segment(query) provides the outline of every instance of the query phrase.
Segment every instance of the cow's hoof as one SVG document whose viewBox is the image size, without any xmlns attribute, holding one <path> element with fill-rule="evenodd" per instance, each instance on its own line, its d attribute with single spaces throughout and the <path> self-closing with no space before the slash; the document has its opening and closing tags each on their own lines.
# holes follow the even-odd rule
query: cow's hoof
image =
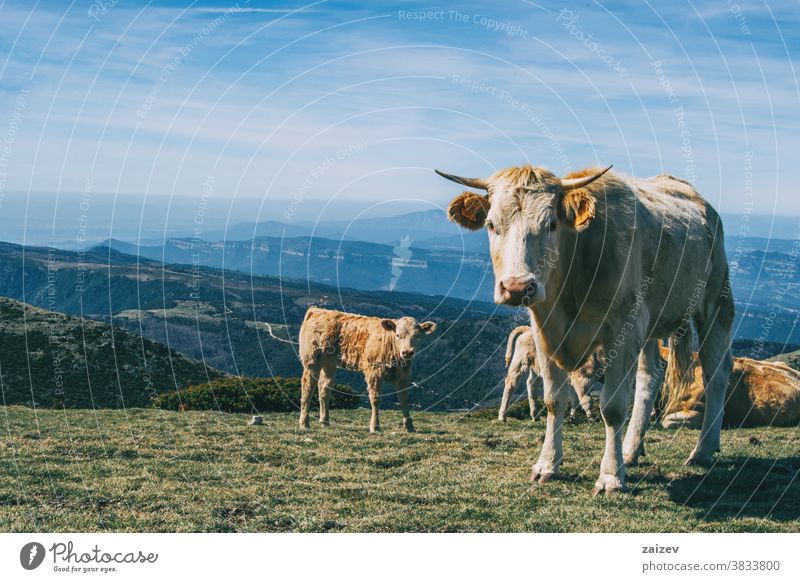
<svg viewBox="0 0 800 582">
<path fill-rule="evenodd" d="M 706 456 L 700 454 L 695 450 L 690 454 L 689 458 L 685 461 L 684 466 L 693 466 L 709 468 L 714 462 L 713 456 Z"/>
<path fill-rule="evenodd" d="M 369 432 L 374 434 L 375 433 L 380 433 L 381 431 L 380 427 L 370 427 L 370 428 Z"/>
<path fill-rule="evenodd" d="M 633 467 L 638 466 L 639 462 L 639 460 L 638 455 L 636 456 L 632 456 L 630 457 L 624 456 L 623 459 L 624 464 L 628 467 Z"/>
<path fill-rule="evenodd" d="M 612 475 L 601 475 L 596 483 L 592 493 L 592 495 L 596 497 L 601 493 L 608 495 L 616 493 L 625 493 L 629 490 L 619 477 Z"/>
<path fill-rule="evenodd" d="M 498 422 L 506 423 L 506 418 L 505 416 L 501 416 L 497 418 Z"/>
<path fill-rule="evenodd" d="M 535 465 L 534 466 L 531 474 L 530 481 L 534 484 L 543 485 L 557 477 L 559 475 L 556 471 Z"/>
<path fill-rule="evenodd" d="M 320 420 L 319 422 L 320 426 L 326 426 L 324 427 L 330 426 L 330 421 L 328 420 Z"/>
<path fill-rule="evenodd" d="M 300 424 L 299 427 L 299 431 L 305 433 L 310 432 L 310 425 L 302 424 Z"/>
<path fill-rule="evenodd" d="M 404 427 L 407 432 L 411 433 L 415 432 L 415 428 L 413 422 L 411 418 L 409 418 L 404 420 Z"/>
<path fill-rule="evenodd" d="M 642 445 L 636 453 L 623 454 L 623 463 L 628 467 L 638 466 L 640 458 L 646 456 Z"/>
</svg>

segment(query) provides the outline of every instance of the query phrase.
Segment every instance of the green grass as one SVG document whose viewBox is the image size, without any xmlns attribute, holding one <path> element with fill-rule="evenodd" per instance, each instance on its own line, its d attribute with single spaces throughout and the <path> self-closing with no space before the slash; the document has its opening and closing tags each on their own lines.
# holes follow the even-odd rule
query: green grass
<svg viewBox="0 0 800 582">
<path fill-rule="evenodd" d="M 631 493 L 596 499 L 590 496 L 603 448 L 603 430 L 599 424 L 567 425 L 565 433 L 565 459 L 562 479 L 532 489 L 527 478 L 543 437 L 543 424 L 513 419 L 502 425 L 485 418 L 443 413 L 419 413 L 414 417 L 418 432 L 410 435 L 400 432 L 398 412 L 383 411 L 383 434 L 367 433 L 368 410 L 333 410 L 331 427 L 314 426 L 309 434 L 298 433 L 295 414 L 266 414 L 264 426 L 245 426 L 246 415 L 200 412 L 180 413 L 138 409 L 119 411 L 33 410 L 22 407 L 0 407 L 0 531 L 495 531 L 499 532 L 608 531 L 800 531 L 800 436 L 795 429 L 725 430 L 719 462 L 709 471 L 681 466 L 698 436 L 696 431 L 671 432 L 653 429 L 648 434 L 645 462 L 629 471 Z"/>
</svg>

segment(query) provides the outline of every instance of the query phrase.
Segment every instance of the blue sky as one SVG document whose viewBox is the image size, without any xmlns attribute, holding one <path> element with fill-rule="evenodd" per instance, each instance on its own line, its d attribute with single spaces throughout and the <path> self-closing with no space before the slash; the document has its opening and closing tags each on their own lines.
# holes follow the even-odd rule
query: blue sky
<svg viewBox="0 0 800 582">
<path fill-rule="evenodd" d="M 681 2 L 459 3 L 457 9 L 444 3 L 260 2 L 98 2 L 1 2 L 0 11 L 0 89 L 5 107 L 0 115 L 0 193 L 3 197 L 32 192 L 92 192 L 94 196 L 122 194 L 200 198 L 260 200 L 257 219 L 289 217 L 294 207 L 307 215 L 341 201 L 406 200 L 423 208 L 445 205 L 456 190 L 429 171 L 435 166 L 459 174 L 487 175 L 497 168 L 531 162 L 561 173 L 591 165 L 613 163 L 618 170 L 642 177 L 665 172 L 689 178 L 722 212 L 800 215 L 800 87 L 795 59 L 800 53 L 800 7 L 796 1 Z"/>
</svg>

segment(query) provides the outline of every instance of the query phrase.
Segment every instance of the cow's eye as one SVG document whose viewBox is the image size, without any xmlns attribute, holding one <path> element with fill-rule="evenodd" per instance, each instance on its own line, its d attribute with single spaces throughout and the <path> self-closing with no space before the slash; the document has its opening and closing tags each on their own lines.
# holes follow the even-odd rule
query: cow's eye
<svg viewBox="0 0 800 582">
<path fill-rule="evenodd" d="M 552 232 L 557 228 L 557 220 L 551 220 L 549 224 L 549 231 Z"/>
<path fill-rule="evenodd" d="M 492 221 L 487 219 L 485 222 L 485 226 L 488 231 L 494 234 L 495 230 L 495 229 L 494 225 Z"/>
</svg>

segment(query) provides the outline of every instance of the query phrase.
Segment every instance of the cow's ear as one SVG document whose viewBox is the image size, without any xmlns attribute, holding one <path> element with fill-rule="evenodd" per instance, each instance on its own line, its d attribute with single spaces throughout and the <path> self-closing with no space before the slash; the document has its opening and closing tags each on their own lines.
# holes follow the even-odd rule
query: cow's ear
<svg viewBox="0 0 800 582">
<path fill-rule="evenodd" d="M 385 330 L 390 331 L 395 331 L 396 329 L 396 324 L 394 320 L 390 319 L 382 319 L 380 323 Z"/>
<path fill-rule="evenodd" d="M 577 231 L 581 231 L 588 227 L 596 212 L 596 199 L 592 194 L 585 190 L 576 190 L 565 193 L 562 202 L 562 210 L 566 224 Z"/>
<path fill-rule="evenodd" d="M 420 324 L 420 327 L 425 334 L 429 334 L 433 333 L 436 329 L 437 325 L 433 322 L 429 321 L 427 321 Z"/>
<path fill-rule="evenodd" d="M 450 220 L 469 230 L 479 230 L 484 226 L 488 212 L 490 207 L 490 203 L 487 196 L 468 191 L 465 191 L 450 202 L 448 209 L 448 216 Z"/>
</svg>

